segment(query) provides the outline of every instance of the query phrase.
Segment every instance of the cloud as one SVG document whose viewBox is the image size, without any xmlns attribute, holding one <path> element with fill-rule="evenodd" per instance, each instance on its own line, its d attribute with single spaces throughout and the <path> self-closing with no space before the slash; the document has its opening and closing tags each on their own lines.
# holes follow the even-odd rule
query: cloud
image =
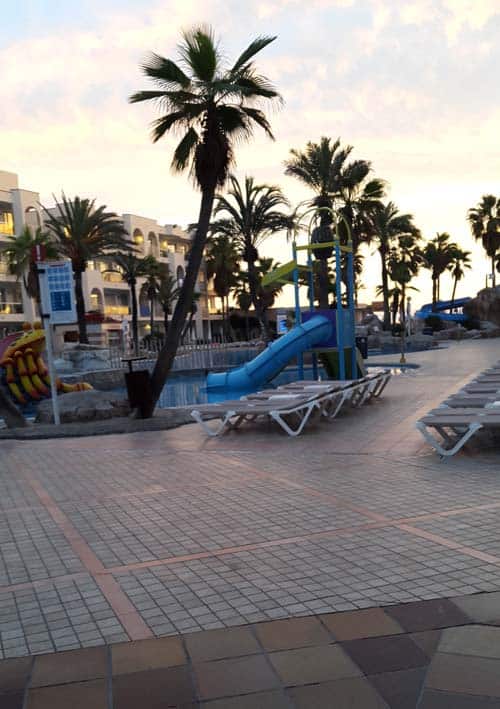
<svg viewBox="0 0 500 709">
<path fill-rule="evenodd" d="M 497 144 L 500 98 L 496 73 L 500 52 L 495 32 L 500 21 L 499 0 L 403 0 L 398 4 L 380 0 L 316 0 L 305 5 L 297 0 L 240 3 L 235 0 L 174 0 L 113 7 L 87 0 L 93 23 L 55 28 L 48 22 L 35 37 L 14 37 L 1 50 L 3 108 L 0 120 L 3 142 L 1 168 L 20 173 L 21 186 L 39 190 L 47 203 L 58 190 L 93 196 L 116 210 L 145 214 L 166 222 L 195 222 L 199 200 L 187 178 L 172 176 L 169 169 L 173 139 L 151 145 L 147 125 L 156 116 L 151 106 L 126 104 L 128 94 L 147 85 L 138 68 L 147 50 L 173 55 L 181 28 L 209 18 L 220 34 L 229 57 L 239 52 L 253 35 L 278 33 L 278 41 L 259 56 L 259 66 L 276 83 L 286 99 L 285 110 L 270 115 L 277 141 L 271 144 L 258 130 L 251 145 L 238 148 L 238 174 L 255 174 L 259 180 L 282 183 L 293 201 L 308 196 L 301 184 L 283 176 L 283 162 L 290 150 L 326 133 L 356 146 L 356 156 L 371 159 L 376 173 L 393 183 L 392 195 L 430 234 L 437 229 L 455 231 L 454 238 L 469 240 L 464 211 L 486 191 L 500 193 L 500 165 Z"/>
</svg>

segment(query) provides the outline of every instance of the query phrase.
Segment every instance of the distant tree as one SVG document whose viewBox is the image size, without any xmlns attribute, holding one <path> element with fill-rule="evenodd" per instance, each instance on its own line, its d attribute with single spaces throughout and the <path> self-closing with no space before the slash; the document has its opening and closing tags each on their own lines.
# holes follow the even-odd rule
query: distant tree
<svg viewBox="0 0 500 709">
<path fill-rule="evenodd" d="M 276 233 L 287 229 L 290 225 L 290 216 L 282 210 L 289 205 L 279 187 L 263 184 L 255 184 L 253 177 L 246 177 L 243 187 L 235 177 L 231 175 L 227 197 L 218 194 L 214 214 L 218 218 L 213 227 L 220 233 L 225 233 L 238 247 L 247 266 L 249 292 L 265 341 L 269 340 L 270 334 L 264 317 L 260 309 L 260 303 L 257 292 L 258 280 L 258 269 L 256 264 L 259 259 L 259 247 L 265 239 Z"/>
<path fill-rule="evenodd" d="M 155 143 L 171 131 L 182 130 L 183 136 L 174 153 L 172 167 L 178 173 L 190 168 L 195 184 L 201 189 L 202 196 L 198 220 L 185 276 L 169 330 L 152 375 L 153 401 L 157 401 L 170 371 L 182 334 L 185 321 L 192 305 L 192 299 L 207 237 L 216 190 L 224 185 L 234 157 L 234 147 L 238 140 L 246 140 L 251 136 L 255 126 L 259 126 L 272 138 L 270 125 L 264 113 L 257 105 L 267 100 L 271 101 L 281 98 L 268 79 L 257 72 L 253 59 L 263 49 L 273 41 L 275 37 L 262 37 L 255 39 L 230 67 L 224 65 L 223 54 L 210 28 L 199 26 L 183 34 L 179 51 L 181 63 L 153 54 L 143 66 L 144 74 L 156 84 L 156 90 L 139 92 L 130 97 L 131 102 L 154 101 L 166 111 L 153 125 L 153 139 Z"/>
<path fill-rule="evenodd" d="M 223 231 L 218 233 L 216 230 L 216 225 L 214 225 L 214 232 L 209 237 L 207 242 L 206 257 L 207 278 L 214 279 L 214 291 L 221 301 L 222 317 L 224 334 L 227 336 L 229 297 L 232 289 L 236 287 L 239 267 L 240 254 L 232 237 Z"/>
<path fill-rule="evenodd" d="M 76 306 L 80 342 L 88 344 L 88 340 L 85 315 L 85 305 L 82 284 L 82 276 L 89 262 L 101 256 L 128 248 L 129 244 L 125 240 L 126 231 L 120 218 L 113 212 L 107 212 L 104 205 L 96 207 L 94 200 L 84 199 L 77 196 L 71 201 L 63 193 L 61 202 L 56 202 L 56 207 L 53 211 L 43 207 L 45 215 L 45 225 L 54 241 L 59 254 L 71 260 L 74 278 Z"/>
<path fill-rule="evenodd" d="M 151 338 L 153 338 L 155 329 L 154 323 L 155 317 L 155 305 L 158 300 L 161 288 L 162 264 L 153 256 L 149 255 L 143 259 L 144 269 L 144 275 L 145 279 L 141 287 L 141 295 L 149 300 L 150 322 L 150 328 Z"/>
<path fill-rule="evenodd" d="M 418 273 L 423 261 L 423 257 L 419 242 L 419 233 L 414 234 L 406 234 L 399 236 L 396 242 L 391 248 L 388 257 L 388 268 L 389 276 L 394 285 L 392 297 L 399 303 L 401 322 L 404 326 L 406 318 L 406 295 L 408 290 L 417 290 L 410 285 L 412 280 Z"/>
<path fill-rule="evenodd" d="M 7 237 L 8 241 L 8 245 L 4 252 L 7 258 L 8 268 L 10 273 L 15 276 L 18 281 L 22 281 L 28 295 L 35 300 L 39 307 L 40 301 L 40 293 L 36 262 L 33 258 L 33 249 L 37 246 L 42 246 L 46 251 L 46 258 L 56 258 L 58 254 L 57 248 L 46 231 L 43 231 L 39 226 L 34 233 L 30 227 L 26 226 L 19 235 Z"/>
<path fill-rule="evenodd" d="M 401 214 L 397 207 L 392 201 L 385 205 L 381 203 L 373 208 L 370 213 L 371 226 L 369 231 L 370 235 L 370 242 L 375 244 L 380 255 L 381 261 L 381 275 L 382 281 L 381 290 L 384 306 L 383 328 L 388 329 L 390 325 L 390 304 L 388 260 L 392 245 L 396 243 L 402 235 L 418 235 L 418 230 L 414 224 L 412 214 Z"/>
<path fill-rule="evenodd" d="M 437 233 L 435 238 L 427 242 L 422 252 L 423 258 L 423 265 L 431 271 L 432 285 L 432 305 L 435 306 L 440 299 L 440 277 L 450 266 L 454 260 L 454 256 L 458 249 L 457 243 L 451 242 L 449 233 Z"/>
<path fill-rule="evenodd" d="M 167 264 L 161 264 L 159 279 L 159 288 L 157 294 L 157 299 L 162 309 L 164 320 L 164 327 L 165 335 L 167 335 L 169 327 L 169 322 L 168 318 L 172 311 L 173 304 L 178 298 L 180 293 L 180 289 L 177 284 L 177 281 L 172 274 L 171 274 Z"/>
<path fill-rule="evenodd" d="M 491 261 L 492 285 L 496 287 L 496 267 L 497 255 L 500 248 L 500 198 L 490 194 L 491 195 L 483 195 L 479 203 L 468 211 L 468 219 L 472 233 L 475 239 L 481 241 L 483 247 Z"/>
<path fill-rule="evenodd" d="M 456 291 L 458 283 L 464 277 L 466 269 L 470 269 L 472 267 L 470 259 L 470 252 L 457 248 L 453 254 L 453 258 L 448 267 L 451 273 L 453 280 L 453 287 L 451 300 L 453 305 L 455 301 Z"/>
<path fill-rule="evenodd" d="M 139 279 L 145 276 L 147 272 L 147 263 L 145 259 L 137 256 L 132 249 L 128 251 L 113 253 L 111 267 L 105 270 L 108 272 L 114 272 L 119 273 L 123 281 L 128 284 L 130 291 L 131 310 L 132 320 L 132 337 L 136 354 L 139 348 L 138 331 L 137 283 Z"/>
</svg>

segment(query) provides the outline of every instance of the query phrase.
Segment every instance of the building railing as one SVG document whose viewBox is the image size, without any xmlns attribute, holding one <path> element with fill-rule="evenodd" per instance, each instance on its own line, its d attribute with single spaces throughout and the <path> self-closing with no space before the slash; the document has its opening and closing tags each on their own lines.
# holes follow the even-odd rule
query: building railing
<svg viewBox="0 0 500 709">
<path fill-rule="evenodd" d="M 197 343 L 183 344 L 179 347 L 173 364 L 172 371 L 200 370 L 208 370 L 232 368 L 240 365 L 256 356 L 260 350 L 260 346 L 252 342 L 226 343 Z M 138 355 L 146 358 L 139 366 L 152 370 L 156 361 L 158 354 L 161 349 L 161 343 L 153 342 L 146 347 L 140 346 Z M 109 348 L 109 360 L 111 369 L 119 369 L 124 368 L 122 357 L 132 354 L 120 347 Z"/>
</svg>

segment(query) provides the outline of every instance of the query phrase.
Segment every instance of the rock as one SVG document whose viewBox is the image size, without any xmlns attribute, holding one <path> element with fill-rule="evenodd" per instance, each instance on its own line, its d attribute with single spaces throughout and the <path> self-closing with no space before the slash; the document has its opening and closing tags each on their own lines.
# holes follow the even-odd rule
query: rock
<svg viewBox="0 0 500 709">
<path fill-rule="evenodd" d="M 367 334 L 370 335 L 375 334 L 383 330 L 383 324 L 381 320 L 374 314 L 367 313 L 364 317 L 361 323 L 367 330 Z"/>
<path fill-rule="evenodd" d="M 80 392 L 71 392 L 58 397 L 61 423 L 81 422 L 107 419 L 122 416 L 127 416 L 130 412 L 129 405 L 122 395 L 111 392 L 103 392 L 93 390 Z M 40 403 L 37 410 L 36 423 L 53 423 L 52 401 L 48 399 Z"/>
<path fill-rule="evenodd" d="M 110 365 L 110 352 L 108 348 L 102 348 L 90 345 L 77 345 L 77 346 L 64 350 L 62 359 L 57 361 L 65 364 L 65 371 L 56 366 L 57 371 L 62 373 L 66 372 L 109 369 Z"/>
<path fill-rule="evenodd" d="M 482 321 L 486 321 L 500 328 L 500 285 L 495 288 L 486 288 L 479 291 L 476 297 L 469 302 L 465 304 L 463 309 L 467 316 L 475 320 Z"/>
</svg>

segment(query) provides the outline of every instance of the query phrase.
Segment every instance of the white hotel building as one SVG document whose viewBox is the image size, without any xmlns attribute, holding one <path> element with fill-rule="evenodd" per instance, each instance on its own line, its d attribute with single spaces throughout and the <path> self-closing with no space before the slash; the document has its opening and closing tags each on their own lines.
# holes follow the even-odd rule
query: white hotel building
<svg viewBox="0 0 500 709">
<path fill-rule="evenodd" d="M 0 171 L 0 337 L 3 331 L 19 329 L 23 322 L 36 320 L 35 305 L 26 292 L 22 283 L 9 273 L 6 258 L 2 253 L 8 244 L 8 237 L 20 233 L 26 225 L 34 229 L 43 224 L 43 216 L 37 192 L 19 188 L 17 174 Z M 118 273 L 104 272 L 110 265 L 102 259 L 89 263 L 83 278 L 84 295 L 88 320 L 88 333 L 91 344 L 114 345 L 120 342 L 123 319 L 130 314 L 130 297 L 129 288 Z M 161 262 L 168 264 L 171 273 L 180 281 L 184 276 L 190 239 L 187 232 L 175 225 L 160 225 L 152 219 L 130 214 L 123 214 L 122 218 L 131 242 L 141 255 L 153 255 Z M 194 323 L 193 337 L 209 339 L 219 331 L 220 318 L 215 307 L 215 295 L 208 286 L 203 266 L 199 275 L 197 287 L 200 297 Z M 138 294 L 140 337 L 149 333 L 150 314 L 148 301 L 139 295 L 141 280 L 137 289 Z M 154 313 L 155 325 L 163 332 L 163 312 L 158 304 Z M 71 340 L 77 327 L 61 327 L 65 339 Z"/>
</svg>

